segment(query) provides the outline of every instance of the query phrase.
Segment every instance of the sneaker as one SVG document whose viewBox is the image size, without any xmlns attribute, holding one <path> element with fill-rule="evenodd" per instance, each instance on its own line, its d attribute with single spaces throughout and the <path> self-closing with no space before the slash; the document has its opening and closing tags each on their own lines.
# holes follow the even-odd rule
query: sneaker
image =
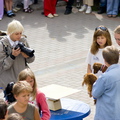
<svg viewBox="0 0 120 120">
<path fill-rule="evenodd" d="M 14 8 L 18 11 L 22 9 L 18 7 L 17 7 Z"/>
<path fill-rule="evenodd" d="M 86 12 L 84 13 L 88 14 L 92 12 L 92 10 L 90 6 L 88 6 Z"/>
<path fill-rule="evenodd" d="M 80 8 L 82 9 L 79 9 L 79 12 L 83 12 L 87 9 L 86 5 L 84 5 Z"/>
<path fill-rule="evenodd" d="M 56 14 L 53 14 L 54 17 L 58 17 L 60 15 Z"/>
<path fill-rule="evenodd" d="M 54 16 L 50 13 L 46 16 L 49 18 L 53 18 Z"/>
</svg>

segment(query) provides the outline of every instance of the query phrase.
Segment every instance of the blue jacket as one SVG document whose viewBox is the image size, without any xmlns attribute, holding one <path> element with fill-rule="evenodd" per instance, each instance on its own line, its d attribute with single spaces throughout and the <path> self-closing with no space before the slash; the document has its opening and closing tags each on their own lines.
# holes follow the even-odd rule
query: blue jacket
<svg viewBox="0 0 120 120">
<path fill-rule="evenodd" d="M 120 65 L 118 64 L 114 64 L 109 67 L 108 68 L 106 72 L 102 74 L 94 84 L 93 86 L 92 93 L 93 97 L 97 98 L 96 108 L 96 112 L 95 115 L 94 120 L 120 120 Z"/>
</svg>

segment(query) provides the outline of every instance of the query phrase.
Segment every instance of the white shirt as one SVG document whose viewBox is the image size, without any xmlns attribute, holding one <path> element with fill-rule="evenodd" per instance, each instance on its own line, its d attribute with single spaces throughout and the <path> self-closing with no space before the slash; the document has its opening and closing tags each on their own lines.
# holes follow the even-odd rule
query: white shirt
<svg viewBox="0 0 120 120">
<path fill-rule="evenodd" d="M 95 55 L 90 52 L 90 50 L 89 50 L 86 60 L 87 63 L 91 65 L 91 68 L 93 74 L 93 64 L 97 62 L 98 63 L 105 64 L 104 61 L 102 54 L 103 49 L 99 49 L 97 53 Z M 103 73 L 101 71 L 97 71 L 99 72 L 95 75 L 98 77 Z"/>
<path fill-rule="evenodd" d="M 19 41 L 15 41 L 15 42 L 12 40 L 11 39 L 8 35 L 7 37 L 9 41 L 9 42 L 13 48 L 17 45 Z"/>
</svg>

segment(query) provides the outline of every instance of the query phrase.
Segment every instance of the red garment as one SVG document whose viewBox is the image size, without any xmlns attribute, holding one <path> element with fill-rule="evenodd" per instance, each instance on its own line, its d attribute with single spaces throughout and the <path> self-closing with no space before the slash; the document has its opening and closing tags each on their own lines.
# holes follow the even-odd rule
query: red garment
<svg viewBox="0 0 120 120">
<path fill-rule="evenodd" d="M 56 14 L 56 6 L 57 0 L 44 0 L 44 15 L 46 16 L 51 13 L 52 14 Z"/>
<path fill-rule="evenodd" d="M 46 98 L 44 93 L 43 93 L 39 90 L 37 88 L 36 101 L 37 103 L 39 108 L 42 113 L 41 118 L 43 120 L 49 120 L 50 118 L 50 113 L 47 102 L 46 103 Z"/>
</svg>

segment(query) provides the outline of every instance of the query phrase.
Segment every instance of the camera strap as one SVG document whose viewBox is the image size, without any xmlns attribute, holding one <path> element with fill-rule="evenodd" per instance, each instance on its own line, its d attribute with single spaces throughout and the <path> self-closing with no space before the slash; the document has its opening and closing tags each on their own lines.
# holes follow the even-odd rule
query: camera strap
<svg viewBox="0 0 120 120">
<path fill-rule="evenodd" d="M 3 50 L 6 54 L 7 58 L 9 56 L 8 51 L 8 45 L 6 45 L 6 43 L 2 41 L 1 42 L 3 46 Z"/>
</svg>

